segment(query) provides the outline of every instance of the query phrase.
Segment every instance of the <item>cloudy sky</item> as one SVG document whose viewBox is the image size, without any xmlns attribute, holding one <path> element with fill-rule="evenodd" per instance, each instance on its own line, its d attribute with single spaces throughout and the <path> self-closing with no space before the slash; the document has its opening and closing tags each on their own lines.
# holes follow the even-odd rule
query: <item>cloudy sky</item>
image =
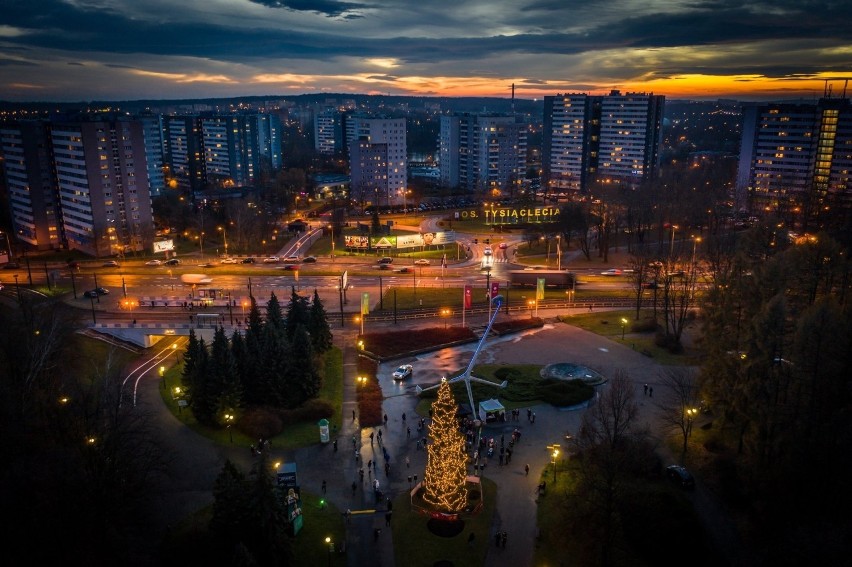
<svg viewBox="0 0 852 567">
<path fill-rule="evenodd" d="M 262 0 L 3 0 L 0 9 L 0 99 L 53 101 L 157 99 L 336 92 L 458 96 L 508 96 L 514 82 L 518 98 L 568 92 L 646 91 L 671 97 L 754 99 L 821 95 L 825 79 L 852 77 L 852 3 L 848 0 L 706 0 Z"/>
</svg>

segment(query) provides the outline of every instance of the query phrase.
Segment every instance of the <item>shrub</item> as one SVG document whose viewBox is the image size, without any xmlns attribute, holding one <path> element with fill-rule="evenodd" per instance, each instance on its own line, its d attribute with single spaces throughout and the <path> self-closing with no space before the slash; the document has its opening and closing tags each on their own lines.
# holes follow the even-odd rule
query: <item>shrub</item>
<svg viewBox="0 0 852 567">
<path fill-rule="evenodd" d="M 312 399 L 307 401 L 300 407 L 287 410 L 281 410 L 279 413 L 282 424 L 287 425 L 307 421 L 318 421 L 324 418 L 329 418 L 333 416 L 334 410 L 331 404 L 324 400 Z"/>
<path fill-rule="evenodd" d="M 501 367 L 494 372 L 494 376 L 501 381 L 509 379 L 520 375 L 520 373 L 517 369 L 510 367 Z"/>
<path fill-rule="evenodd" d="M 630 328 L 631 332 L 641 333 L 654 332 L 658 330 L 659 328 L 658 324 L 654 318 L 644 318 L 637 321 L 633 321 Z"/>
<path fill-rule="evenodd" d="M 382 406 L 383 396 L 378 382 L 374 376 L 370 376 L 365 384 L 358 386 L 357 398 L 360 423 L 361 427 L 369 427 L 381 425 L 383 421 Z"/>
<path fill-rule="evenodd" d="M 283 431 L 284 425 L 278 411 L 274 408 L 262 406 L 249 408 L 240 419 L 237 426 L 240 431 L 251 438 L 262 438 L 267 439 L 275 437 Z"/>
<path fill-rule="evenodd" d="M 658 331 L 654 341 L 656 346 L 663 348 L 674 354 L 679 354 L 683 352 L 683 346 L 675 336 L 661 331 Z"/>
</svg>

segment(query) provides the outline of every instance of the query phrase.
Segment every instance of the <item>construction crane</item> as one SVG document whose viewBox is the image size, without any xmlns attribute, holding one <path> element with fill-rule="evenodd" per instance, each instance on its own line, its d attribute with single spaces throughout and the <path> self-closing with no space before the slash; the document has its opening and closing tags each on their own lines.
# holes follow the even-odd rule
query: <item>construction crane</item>
<svg viewBox="0 0 852 567">
<path fill-rule="evenodd" d="M 449 385 L 464 380 L 471 410 L 476 417 L 477 413 L 472 394 L 471 382 L 475 382 L 497 387 L 504 388 L 508 385 L 508 381 L 504 381 L 500 384 L 474 377 L 471 373 L 477 358 L 481 351 L 485 341 L 500 310 L 503 300 L 503 296 L 497 295 L 489 301 L 493 304 L 494 310 L 487 326 L 465 370 L 460 374 L 448 380 Z M 425 388 L 416 385 L 416 392 L 419 394 L 424 391 L 435 389 L 439 387 L 441 383 Z"/>
</svg>

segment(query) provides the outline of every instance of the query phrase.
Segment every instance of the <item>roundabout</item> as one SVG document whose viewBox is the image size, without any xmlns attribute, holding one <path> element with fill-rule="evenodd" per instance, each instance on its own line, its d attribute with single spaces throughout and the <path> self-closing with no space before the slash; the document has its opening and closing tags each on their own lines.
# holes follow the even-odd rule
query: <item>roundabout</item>
<svg viewBox="0 0 852 567">
<path fill-rule="evenodd" d="M 550 364 L 544 367 L 540 372 L 541 377 L 545 379 L 572 380 L 581 380 L 590 386 L 596 386 L 606 383 L 607 379 L 599 373 L 585 366 L 563 362 Z"/>
</svg>

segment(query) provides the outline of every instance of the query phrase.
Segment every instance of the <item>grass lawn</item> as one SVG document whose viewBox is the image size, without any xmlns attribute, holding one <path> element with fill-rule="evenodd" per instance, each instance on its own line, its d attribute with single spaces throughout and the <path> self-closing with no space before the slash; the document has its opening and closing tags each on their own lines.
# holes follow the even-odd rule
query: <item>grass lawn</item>
<svg viewBox="0 0 852 567">
<path fill-rule="evenodd" d="M 219 444 L 235 444 L 247 447 L 252 444 L 256 443 L 257 439 L 245 435 L 236 427 L 231 430 L 210 428 L 199 424 L 190 411 L 186 408 L 180 408 L 175 395 L 175 388 L 180 386 L 182 362 L 168 370 L 165 376 L 165 382 L 168 393 L 161 386 L 160 390 L 167 407 L 183 424 Z M 334 415 L 329 420 L 332 431 L 340 429 L 343 392 L 343 372 L 342 353 L 336 346 L 325 355 L 325 376 L 318 398 L 329 402 L 335 409 Z M 273 446 L 277 449 L 293 449 L 310 445 L 319 442 L 319 428 L 314 420 L 286 426 L 282 433 L 271 440 Z"/>
<path fill-rule="evenodd" d="M 496 486 L 494 482 L 482 477 L 482 486 L 484 494 L 484 506 L 478 515 L 466 520 L 464 528 L 459 534 L 453 537 L 442 537 L 434 535 L 427 527 L 428 518 L 416 511 L 411 509 L 408 492 L 403 492 L 394 501 L 392 525 L 396 565 L 410 567 L 431 567 L 439 561 L 447 561 L 456 566 L 466 566 L 483 565 L 490 539 L 490 527 L 496 505 Z M 468 545 L 467 540 L 472 531 L 475 535 L 474 544 Z"/>
<path fill-rule="evenodd" d="M 560 317 L 561 321 L 608 338 L 640 352 L 648 352 L 657 363 L 665 365 L 690 365 L 699 363 L 698 352 L 688 349 L 682 354 L 674 354 L 663 348 L 656 346 L 653 332 L 634 333 L 629 329 L 635 318 L 635 309 L 587 313 Z M 624 336 L 622 340 L 622 318 L 627 319 L 628 323 L 624 330 Z M 640 317 L 647 317 L 651 315 L 651 310 L 642 310 Z"/>
</svg>

